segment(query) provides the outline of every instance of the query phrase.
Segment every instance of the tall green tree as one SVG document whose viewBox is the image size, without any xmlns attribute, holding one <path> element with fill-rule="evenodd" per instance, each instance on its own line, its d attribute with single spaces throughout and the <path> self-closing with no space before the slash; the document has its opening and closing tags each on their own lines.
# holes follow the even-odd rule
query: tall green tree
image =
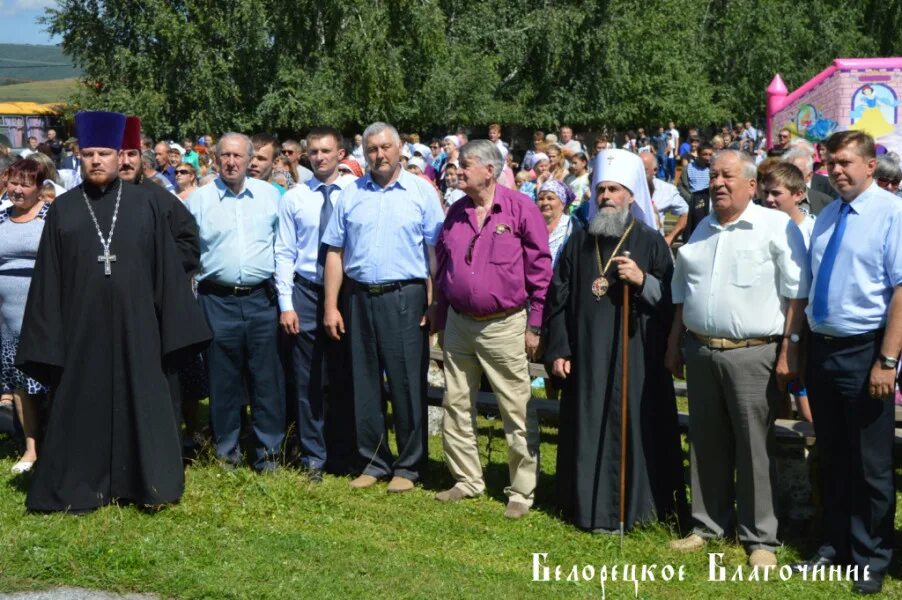
<svg viewBox="0 0 902 600">
<path fill-rule="evenodd" d="M 839 56 L 870 56 L 902 50 L 895 34 L 902 22 L 900 3 L 873 1 L 837 4 L 823 0 L 662 0 L 640 3 L 627 0 L 350 0 L 341 2 L 266 0 L 59 0 L 44 21 L 85 75 L 85 84 L 72 99 L 71 106 L 113 109 L 140 115 L 152 135 L 265 130 L 297 131 L 322 122 L 349 129 L 382 118 L 407 129 L 445 128 L 457 125 L 481 126 L 493 121 L 532 127 L 579 126 L 604 127 L 654 126 L 672 118 L 679 124 L 705 125 L 763 115 L 766 86 L 777 71 L 791 88 L 800 85 Z"/>
</svg>

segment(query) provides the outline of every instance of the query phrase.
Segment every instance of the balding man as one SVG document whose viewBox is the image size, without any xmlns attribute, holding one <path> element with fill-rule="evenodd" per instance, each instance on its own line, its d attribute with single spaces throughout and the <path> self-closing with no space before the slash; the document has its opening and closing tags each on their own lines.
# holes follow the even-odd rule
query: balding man
<svg viewBox="0 0 902 600">
<path fill-rule="evenodd" d="M 776 565 L 777 523 L 773 503 L 773 473 L 769 448 L 780 391 L 798 372 L 798 344 L 803 325 L 803 309 L 809 286 L 802 235 L 786 214 L 753 204 L 756 188 L 756 167 L 749 156 L 731 149 L 719 153 L 710 167 L 710 188 L 713 213 L 703 219 L 677 257 L 672 286 L 673 303 L 677 306 L 664 362 L 676 376 L 683 378 L 684 358 L 688 383 L 693 533 L 671 544 L 672 549 L 688 551 L 701 549 L 708 538 L 728 536 L 736 528 L 740 542 L 745 546 L 751 567 Z"/>
<path fill-rule="evenodd" d="M 652 204 L 656 212 L 656 221 L 658 230 L 664 237 L 670 247 L 673 242 L 687 227 L 689 207 L 675 185 L 655 177 L 659 167 L 657 156 L 650 152 L 645 152 L 639 155 L 643 162 L 646 180 L 652 199 Z M 665 233 L 664 226 L 664 216 L 667 212 L 677 216 L 677 220 L 669 233 Z"/>
<path fill-rule="evenodd" d="M 198 297 L 214 337 L 207 356 L 211 398 L 210 411 L 217 457 L 228 467 L 240 463 L 239 437 L 245 390 L 245 372 L 250 389 L 255 454 L 251 461 L 254 469 L 263 472 L 275 469 L 283 438 L 285 405 L 283 375 L 277 349 L 277 328 L 279 315 L 271 280 L 275 269 L 274 247 L 278 228 L 279 193 L 268 183 L 247 177 L 247 171 L 254 149 L 251 140 L 243 134 L 226 133 L 216 146 L 215 154 L 221 173 L 212 184 L 198 188 L 186 201 L 199 226 L 201 245 L 201 268 L 198 275 Z"/>
</svg>

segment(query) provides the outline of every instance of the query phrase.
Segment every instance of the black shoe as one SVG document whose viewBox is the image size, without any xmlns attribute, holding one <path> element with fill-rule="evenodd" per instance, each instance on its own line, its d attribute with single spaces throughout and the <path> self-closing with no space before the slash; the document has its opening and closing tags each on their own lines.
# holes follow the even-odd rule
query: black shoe
<svg viewBox="0 0 902 600">
<path fill-rule="evenodd" d="M 322 483 L 323 479 L 323 470 L 318 468 L 313 468 L 309 467 L 301 469 L 303 473 L 310 483 L 317 484 Z"/>
<path fill-rule="evenodd" d="M 853 593 L 861 595 L 872 595 L 880 593 L 882 591 L 883 579 L 883 574 L 869 574 L 868 578 L 866 579 L 862 577 L 853 583 L 852 588 Z"/>
<path fill-rule="evenodd" d="M 791 565 L 791 568 L 794 573 L 810 572 L 816 567 L 828 568 L 836 563 L 833 559 L 824 557 L 819 554 L 816 554 L 809 560 L 797 563 Z"/>
</svg>

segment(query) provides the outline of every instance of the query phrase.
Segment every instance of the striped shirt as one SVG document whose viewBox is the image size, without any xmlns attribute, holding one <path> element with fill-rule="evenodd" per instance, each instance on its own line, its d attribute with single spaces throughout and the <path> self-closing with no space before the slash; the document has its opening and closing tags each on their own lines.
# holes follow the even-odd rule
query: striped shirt
<svg viewBox="0 0 902 600">
<path fill-rule="evenodd" d="M 696 192 L 708 189 L 710 177 L 710 168 L 706 167 L 702 169 L 696 167 L 694 160 L 687 165 L 687 170 L 690 192 Z"/>
</svg>

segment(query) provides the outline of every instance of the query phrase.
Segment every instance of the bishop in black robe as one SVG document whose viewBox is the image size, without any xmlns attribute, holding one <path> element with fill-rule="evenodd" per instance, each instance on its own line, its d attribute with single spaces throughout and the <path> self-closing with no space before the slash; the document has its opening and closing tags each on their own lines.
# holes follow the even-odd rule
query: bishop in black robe
<svg viewBox="0 0 902 600">
<path fill-rule="evenodd" d="M 621 326 L 623 315 L 623 290 L 613 263 L 607 277 L 611 284 L 606 294 L 597 300 L 592 291 L 592 283 L 599 275 L 595 237 L 586 230 L 574 231 L 557 264 L 547 300 L 545 361 L 550 373 L 555 358 L 571 358 L 571 373 L 562 383 L 556 476 L 558 506 L 564 517 L 583 530 L 619 532 L 619 482 L 621 447 Z M 646 275 L 641 289 L 631 288 L 628 349 L 629 355 L 628 440 L 625 529 L 665 516 L 685 504 L 681 471 L 681 452 L 673 382 L 663 362 L 672 314 L 670 287 L 673 266 L 669 249 L 660 234 L 637 220 L 617 255 L 627 251 Z M 602 265 L 606 264 L 620 238 L 598 236 Z"/>
<path fill-rule="evenodd" d="M 120 499 L 142 505 L 157 505 L 179 501 L 184 485 L 180 438 L 163 367 L 180 363 L 203 349 L 211 338 L 202 314 L 193 296 L 164 212 L 148 190 L 115 180 L 102 189 L 87 182 L 57 198 L 49 212 L 43 232 L 27 303 L 16 363 L 23 372 L 51 385 L 51 410 L 45 438 L 26 500 L 27 508 L 38 511 L 87 511 Z M 100 241 L 81 192 L 86 192 L 104 236 L 108 235 L 120 184 L 123 193 L 109 253 L 116 256 L 109 276 L 105 275 Z"/>
</svg>

